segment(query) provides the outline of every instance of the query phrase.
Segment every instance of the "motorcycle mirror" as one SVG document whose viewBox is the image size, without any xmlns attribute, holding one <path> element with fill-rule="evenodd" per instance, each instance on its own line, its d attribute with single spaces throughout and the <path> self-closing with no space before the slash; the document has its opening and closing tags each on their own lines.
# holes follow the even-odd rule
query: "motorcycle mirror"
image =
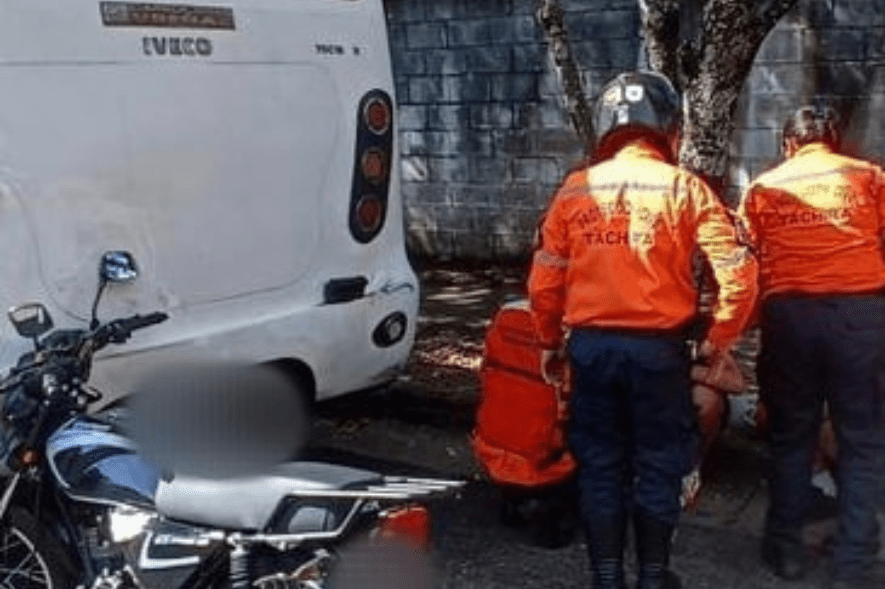
<svg viewBox="0 0 885 589">
<path fill-rule="evenodd" d="M 20 336 L 27 338 L 35 339 L 39 336 L 49 331 L 53 326 L 53 322 L 51 316 L 46 308 L 40 303 L 27 303 L 9 309 L 8 313 L 8 317 L 11 322 Z"/>
<path fill-rule="evenodd" d="M 102 283 L 127 283 L 136 279 L 139 273 L 135 260 L 131 253 L 122 250 L 118 251 L 109 251 L 104 253 L 101 259 L 99 267 L 99 276 Z"/>
<path fill-rule="evenodd" d="M 97 309 L 103 291 L 108 283 L 127 283 L 136 279 L 139 273 L 133 254 L 123 250 L 106 251 L 102 256 L 99 265 L 99 284 L 92 308 L 90 328 L 95 330 L 98 326 Z"/>
</svg>

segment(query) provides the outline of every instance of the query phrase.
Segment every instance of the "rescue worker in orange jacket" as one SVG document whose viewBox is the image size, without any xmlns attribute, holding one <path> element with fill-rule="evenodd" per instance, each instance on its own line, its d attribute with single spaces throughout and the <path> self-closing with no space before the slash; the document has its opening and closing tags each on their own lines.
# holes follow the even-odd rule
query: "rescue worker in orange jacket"
<svg viewBox="0 0 885 589">
<path fill-rule="evenodd" d="M 829 409 L 837 438 L 838 525 L 831 573 L 834 587 L 867 587 L 865 579 L 879 546 L 875 507 L 885 446 L 885 266 L 881 241 L 885 232 L 885 175 L 879 166 L 839 154 L 838 116 L 831 107 L 802 107 L 785 122 L 782 149 L 787 160 L 756 179 L 746 190 L 739 209 L 759 256 L 761 300 L 761 345 L 758 372 L 761 398 L 770 420 L 770 442 L 773 464 L 769 488 L 771 495 L 762 548 L 763 559 L 779 576 L 791 579 L 803 577 L 808 566 L 800 530 L 809 507 L 812 464 L 825 404 Z"/>
<path fill-rule="evenodd" d="M 678 139 L 680 99 L 667 78 L 651 72 L 623 73 L 605 86 L 593 112 L 598 141 L 594 155 L 598 163 L 569 174 L 556 193 L 545 216 L 528 283 L 533 318 L 544 347 L 542 365 L 558 354 L 568 329 L 567 351 L 575 374 L 568 439 L 578 462 L 582 514 L 587 534 L 594 589 L 623 589 L 623 556 L 626 524 L 632 517 L 638 562 L 638 589 L 670 589 L 680 584 L 668 567 L 671 538 L 680 512 L 681 481 L 690 470 L 696 443 L 685 334 L 696 313 L 698 297 L 692 274 L 692 258 L 698 246 L 710 260 L 719 289 L 714 321 L 705 338 L 714 358 L 724 358 L 747 322 L 756 294 L 756 264 L 740 241 L 727 211 L 702 179 L 673 165 Z"/>
</svg>

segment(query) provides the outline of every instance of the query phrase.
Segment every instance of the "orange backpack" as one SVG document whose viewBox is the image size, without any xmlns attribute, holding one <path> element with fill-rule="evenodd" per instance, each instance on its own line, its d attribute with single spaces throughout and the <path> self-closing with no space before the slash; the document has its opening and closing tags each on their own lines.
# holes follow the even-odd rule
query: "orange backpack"
<svg viewBox="0 0 885 589">
<path fill-rule="evenodd" d="M 486 334 L 483 361 L 480 373 L 481 397 L 472 438 L 472 446 L 475 454 L 492 480 L 498 484 L 525 487 L 537 487 L 564 482 L 575 473 L 576 463 L 568 448 L 565 433 L 570 387 L 566 370 L 561 387 L 546 384 L 540 374 L 540 348 L 526 300 L 505 305 L 497 311 Z"/>
</svg>

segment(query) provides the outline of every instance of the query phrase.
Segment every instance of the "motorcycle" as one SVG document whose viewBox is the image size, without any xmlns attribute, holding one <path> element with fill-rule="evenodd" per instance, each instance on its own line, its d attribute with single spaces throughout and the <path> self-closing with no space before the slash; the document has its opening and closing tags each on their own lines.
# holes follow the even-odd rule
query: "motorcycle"
<svg viewBox="0 0 885 589">
<path fill-rule="evenodd" d="M 4 431 L 0 459 L 7 470 L 0 492 L 0 587 L 27 587 L 111 589 L 283 588 L 320 589 L 327 587 L 348 541 L 404 537 L 426 543 L 429 530 L 428 499 L 458 490 L 462 482 L 427 478 L 385 476 L 372 471 L 332 463 L 297 461 L 283 464 L 264 474 L 218 479 L 165 472 L 143 456 L 127 432 L 120 410 L 89 411 L 103 396 L 87 385 L 95 353 L 108 345 L 125 343 L 134 331 L 166 321 L 168 315 L 158 312 L 100 322 L 97 317 L 98 302 L 108 284 L 132 281 L 139 273 L 127 252 L 107 252 L 99 266 L 100 279 L 88 328 L 55 329 L 47 308 L 34 302 L 12 308 L 8 315 L 18 334 L 33 341 L 33 350 L 25 352 L 0 382 Z"/>
</svg>

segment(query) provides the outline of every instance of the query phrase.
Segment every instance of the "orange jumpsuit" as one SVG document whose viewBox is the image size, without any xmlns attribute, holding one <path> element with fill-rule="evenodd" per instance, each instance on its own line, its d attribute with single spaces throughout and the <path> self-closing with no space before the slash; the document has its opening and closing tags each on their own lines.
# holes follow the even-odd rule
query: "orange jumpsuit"
<svg viewBox="0 0 885 589">
<path fill-rule="evenodd" d="M 696 314 L 698 296 L 692 273 L 692 257 L 698 245 L 709 260 L 719 287 L 711 328 L 706 337 L 719 349 L 727 350 L 744 329 L 755 301 L 757 265 L 748 248 L 739 242 L 737 231 L 726 209 L 701 179 L 668 163 L 663 154 L 642 140 L 625 145 L 613 158 L 570 174 L 556 193 L 543 224 L 540 244 L 533 261 L 528 285 L 534 319 L 544 347 L 558 348 L 563 336 L 563 325 L 568 328 L 586 327 L 644 331 L 678 331 L 687 325 Z"/>
</svg>

